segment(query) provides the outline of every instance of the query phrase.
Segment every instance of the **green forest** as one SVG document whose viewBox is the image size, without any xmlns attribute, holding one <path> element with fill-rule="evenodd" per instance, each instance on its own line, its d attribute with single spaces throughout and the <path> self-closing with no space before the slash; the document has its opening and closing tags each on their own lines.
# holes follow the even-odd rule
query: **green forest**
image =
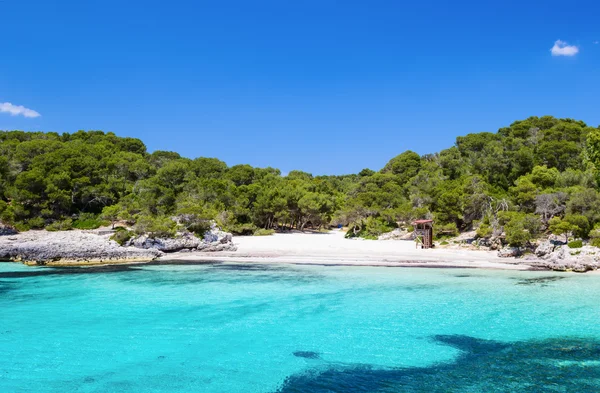
<svg viewBox="0 0 600 393">
<path fill-rule="evenodd" d="M 295 170 L 283 177 L 278 169 L 236 165 L 230 167 L 216 158 L 185 158 L 174 152 L 160 151 L 149 153 L 141 140 L 98 131 L 69 133 L 8 131 L 0 132 L 0 220 L 22 231 L 30 229 L 67 230 L 73 228 L 88 229 L 120 221 L 128 222 L 135 231 L 164 236 L 172 235 L 181 227 L 200 234 L 213 219 L 224 229 L 235 234 L 269 234 L 272 230 L 301 229 L 320 229 L 340 225 L 349 227 L 348 236 L 374 238 L 399 226 L 409 226 L 412 219 L 434 218 L 438 237 L 455 235 L 460 231 L 476 229 L 478 237 L 487 238 L 504 233 L 506 244 L 523 245 L 545 233 L 592 240 L 592 244 L 600 244 L 600 196 L 598 189 L 600 162 L 600 130 L 581 121 L 544 116 L 518 121 L 495 132 L 474 133 L 456 138 L 455 145 L 438 153 L 422 155 L 408 150 L 393 158 L 380 170 L 365 169 L 356 174 L 337 176 L 316 176 Z"/>
</svg>

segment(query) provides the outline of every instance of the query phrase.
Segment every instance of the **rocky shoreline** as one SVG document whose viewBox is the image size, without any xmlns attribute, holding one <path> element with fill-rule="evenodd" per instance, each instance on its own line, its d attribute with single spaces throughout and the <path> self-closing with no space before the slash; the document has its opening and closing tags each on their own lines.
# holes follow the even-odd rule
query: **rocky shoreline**
<svg viewBox="0 0 600 393">
<path fill-rule="evenodd" d="M 558 271 L 569 271 L 581 273 L 598 270 L 600 266 L 600 248 L 587 245 L 573 249 L 553 235 L 539 240 L 525 247 L 514 247 L 503 245 L 499 238 L 494 241 L 487 239 L 477 239 L 474 231 L 463 233 L 455 238 L 446 240 L 445 245 L 436 245 L 439 247 L 452 249 L 453 248 L 494 251 L 498 257 L 505 259 L 510 263 L 528 265 L 536 269 Z"/>
<path fill-rule="evenodd" d="M 112 235 L 111 231 L 92 231 L 78 230 L 51 232 L 43 230 L 7 234 L 0 237 L 0 260 L 19 262 L 30 265 L 59 266 L 70 266 L 146 262 L 154 260 L 170 252 L 202 252 L 231 251 L 235 250 L 231 234 L 221 231 L 213 226 L 201 239 L 189 233 L 179 233 L 173 238 L 168 239 L 156 238 L 151 238 L 145 235 L 134 238 L 122 246 L 110 239 Z"/>
<path fill-rule="evenodd" d="M 190 232 L 179 232 L 174 238 L 159 238 L 142 235 L 127 240 L 122 246 L 111 239 L 112 231 L 107 229 L 90 231 L 78 230 L 51 232 L 43 230 L 20 233 L 6 229 L 0 239 L 0 260 L 20 262 L 30 265 L 59 266 L 77 266 L 150 262 L 156 260 L 232 260 L 237 258 L 246 261 L 253 259 L 276 262 L 294 261 L 301 263 L 343 264 L 348 262 L 356 266 L 362 259 L 367 265 L 380 264 L 391 266 L 426 264 L 433 266 L 437 264 L 465 267 L 472 266 L 476 256 L 486 266 L 540 270 L 584 272 L 597 270 L 600 266 L 600 248 L 588 246 L 573 249 L 554 238 L 545 239 L 527 248 L 495 247 L 480 243 L 466 232 L 444 244 L 437 244 L 435 249 L 419 251 L 408 246 L 411 241 L 384 241 L 410 239 L 411 233 L 393 233 L 374 243 L 404 245 L 391 247 L 383 255 L 378 255 L 377 247 L 371 252 L 346 254 L 349 246 L 359 244 L 338 236 L 328 239 L 325 249 L 316 248 L 314 241 L 307 242 L 306 246 L 289 244 L 291 251 L 282 246 L 289 237 L 284 235 L 260 250 L 252 250 L 267 239 L 237 238 L 236 244 L 243 240 L 241 253 L 237 251 L 231 234 L 222 231 L 213 224 L 201 239 Z M 340 252 L 333 252 L 332 242 L 340 241 Z M 485 251 L 486 256 L 477 254 Z"/>
</svg>

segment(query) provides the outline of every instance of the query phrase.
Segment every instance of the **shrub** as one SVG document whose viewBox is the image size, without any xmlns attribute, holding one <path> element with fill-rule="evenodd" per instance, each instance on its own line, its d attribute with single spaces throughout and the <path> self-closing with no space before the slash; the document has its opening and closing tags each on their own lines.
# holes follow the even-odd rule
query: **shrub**
<svg viewBox="0 0 600 393">
<path fill-rule="evenodd" d="M 155 238 L 157 237 L 162 238 L 170 238 L 175 236 L 176 230 L 176 223 L 168 217 L 158 217 L 142 216 L 138 218 L 134 228 L 134 232 L 139 235 L 146 234 L 150 237 Z"/>
<path fill-rule="evenodd" d="M 255 236 L 269 236 L 274 234 L 276 232 L 272 229 L 264 229 L 260 228 L 256 230 L 255 230 L 253 234 Z"/>
<path fill-rule="evenodd" d="M 554 234 L 558 236 L 563 235 L 565 236 L 565 241 L 568 242 L 568 235 L 572 232 L 578 228 L 569 222 L 558 217 L 554 217 L 549 220 L 549 225 L 548 229 Z"/>
<path fill-rule="evenodd" d="M 590 245 L 591 245 L 595 247 L 600 247 L 600 224 L 596 224 L 596 225 L 593 230 L 590 231 L 589 236 L 591 240 L 590 241 Z"/>
<path fill-rule="evenodd" d="M 364 220 L 360 226 L 360 230 L 355 233 L 354 229 L 359 227 L 359 224 L 350 225 L 350 229 L 345 236 L 347 238 L 360 237 L 362 238 L 376 240 L 378 236 L 384 233 L 392 231 L 395 228 L 379 218 L 370 217 Z"/>
<path fill-rule="evenodd" d="M 29 219 L 26 223 L 26 224 L 30 229 L 41 229 L 45 227 L 45 220 L 41 217 L 36 217 Z"/>
<path fill-rule="evenodd" d="M 248 236 L 253 235 L 257 228 L 254 224 L 250 223 L 241 224 L 238 223 L 226 225 L 221 227 L 224 231 L 229 232 L 235 235 Z"/>
<path fill-rule="evenodd" d="M 91 213 L 81 213 L 77 219 L 72 224 L 73 228 L 85 230 L 89 230 L 96 229 L 103 225 L 103 221 L 101 220 L 95 215 Z"/>
<path fill-rule="evenodd" d="M 459 232 L 457 227 L 455 223 L 451 223 L 439 226 L 435 226 L 434 225 L 435 237 L 440 238 L 449 237 L 453 237 L 458 236 Z"/>
<path fill-rule="evenodd" d="M 581 215 L 572 214 L 564 216 L 564 220 L 573 226 L 573 235 L 580 238 L 587 238 L 589 234 L 591 227 L 590 229 L 589 221 L 586 216 Z"/>
<path fill-rule="evenodd" d="M 5 202 L 1 200 L 0 201 L 0 221 L 4 222 L 5 223 L 11 223 L 11 224 L 15 223 L 15 217 L 14 210 L 13 206 L 9 205 Z"/>
<path fill-rule="evenodd" d="M 476 233 L 478 238 L 488 238 L 492 236 L 493 232 L 493 231 L 492 227 L 488 224 L 481 224 L 477 230 Z"/>
<path fill-rule="evenodd" d="M 394 227 L 380 219 L 372 217 L 370 217 L 366 220 L 366 224 L 364 228 L 364 237 L 370 239 L 376 239 L 382 234 L 394 230 Z"/>
<path fill-rule="evenodd" d="M 507 243 L 512 246 L 519 247 L 523 246 L 538 235 L 540 231 L 541 225 L 540 217 L 534 214 L 526 214 L 521 212 L 509 211 L 502 211 L 498 213 L 498 221 L 503 227 Z"/>
<path fill-rule="evenodd" d="M 121 227 L 117 227 L 115 233 L 109 238 L 113 240 L 122 246 L 133 236 L 133 232 Z"/>
<path fill-rule="evenodd" d="M 510 246 L 520 247 L 525 245 L 531 238 L 530 232 L 526 229 L 521 221 L 516 221 L 510 220 L 504 227 L 506 239 Z"/>
<path fill-rule="evenodd" d="M 568 245 L 569 248 L 579 248 L 583 247 L 583 243 L 582 240 L 576 240 L 569 242 Z"/>
<path fill-rule="evenodd" d="M 18 222 L 14 224 L 15 229 L 19 232 L 23 232 L 27 231 L 31 229 L 30 226 L 25 223 L 21 222 Z"/>
<path fill-rule="evenodd" d="M 73 221 L 69 218 L 68 218 L 64 220 L 55 221 L 45 227 L 46 231 L 62 231 L 71 230 L 73 226 Z"/>
<path fill-rule="evenodd" d="M 440 245 L 448 245 L 449 243 L 449 242 L 444 240 L 444 241 L 441 242 Z"/>
</svg>

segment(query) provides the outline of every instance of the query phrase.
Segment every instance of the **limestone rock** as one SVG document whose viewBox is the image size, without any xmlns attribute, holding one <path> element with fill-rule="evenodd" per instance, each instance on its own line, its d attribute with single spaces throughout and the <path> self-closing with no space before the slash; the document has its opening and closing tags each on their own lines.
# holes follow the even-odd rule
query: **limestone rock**
<svg viewBox="0 0 600 393">
<path fill-rule="evenodd" d="M 585 246 L 578 249 L 571 249 L 567 246 L 563 245 L 562 246 L 558 245 L 552 253 L 548 254 L 545 258 L 545 267 L 552 270 L 561 271 L 586 272 L 588 271 L 597 270 L 600 264 L 598 252 L 600 251 L 597 247 Z"/>
<path fill-rule="evenodd" d="M 521 255 L 521 251 L 519 247 L 513 247 L 507 246 L 498 250 L 498 256 L 501 257 L 506 258 L 513 257 L 517 257 Z"/>
<path fill-rule="evenodd" d="M 383 234 L 378 237 L 378 240 L 404 240 L 404 238 L 409 232 L 400 228 L 397 228 L 390 232 L 388 232 Z"/>
<path fill-rule="evenodd" d="M 197 248 L 201 242 L 199 238 L 190 233 L 180 233 L 174 238 L 150 238 L 146 235 L 142 235 L 131 239 L 128 244 L 135 247 L 143 249 L 155 249 L 164 252 L 172 252 L 179 251 L 183 249 L 190 249 Z"/>
<path fill-rule="evenodd" d="M 453 239 L 453 241 L 462 243 L 471 244 L 475 242 L 477 238 L 477 234 L 476 231 L 466 231 L 468 232 L 463 232 Z"/>
<path fill-rule="evenodd" d="M 0 236 L 4 236 L 13 235 L 17 234 L 18 232 L 15 228 L 9 225 L 0 222 Z"/>
<path fill-rule="evenodd" d="M 233 244 L 231 234 L 223 231 L 213 223 L 208 231 L 204 235 L 202 239 L 189 232 L 180 232 L 173 238 L 151 238 L 146 235 L 142 235 L 131 239 L 127 244 L 128 245 L 143 249 L 155 249 L 164 252 L 174 252 L 186 250 L 195 250 L 204 252 L 227 251 L 234 251 L 238 248 Z"/>
<path fill-rule="evenodd" d="M 537 249 L 536 247 L 535 253 L 538 257 L 542 257 L 546 256 L 550 254 L 554 251 L 555 247 L 554 243 L 550 241 L 545 241 L 538 245 Z"/>
<path fill-rule="evenodd" d="M 0 238 L 0 259 L 19 261 L 32 264 L 39 264 L 58 265 L 125 262 L 138 261 L 150 261 L 163 254 L 157 250 L 145 250 L 132 247 L 123 247 L 109 239 L 111 235 L 98 235 L 88 231 L 73 230 L 60 232 L 30 231 L 11 236 Z"/>
</svg>

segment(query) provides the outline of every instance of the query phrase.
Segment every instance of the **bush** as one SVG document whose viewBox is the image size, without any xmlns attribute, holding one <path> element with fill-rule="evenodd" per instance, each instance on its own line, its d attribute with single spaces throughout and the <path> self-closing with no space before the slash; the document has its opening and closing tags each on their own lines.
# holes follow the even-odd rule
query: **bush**
<svg viewBox="0 0 600 393">
<path fill-rule="evenodd" d="M 488 238 L 492 236 L 493 232 L 493 231 L 492 227 L 488 224 L 481 224 L 477 230 L 476 231 L 477 237 L 480 238 Z"/>
<path fill-rule="evenodd" d="M 31 229 L 30 226 L 25 223 L 21 222 L 18 222 L 14 224 L 15 229 L 19 232 L 23 232 L 27 231 Z"/>
<path fill-rule="evenodd" d="M 60 221 L 55 221 L 45 227 L 46 231 L 62 231 L 71 230 L 73 226 L 73 223 L 71 219 L 67 217 L 67 219 Z"/>
<path fill-rule="evenodd" d="M 524 246 L 531 238 L 531 234 L 526 230 L 521 222 L 516 222 L 512 221 L 507 224 L 504 227 L 506 238 L 506 240 L 510 246 L 519 247 Z"/>
<path fill-rule="evenodd" d="M 254 224 L 250 223 L 241 224 L 238 223 L 226 225 L 221 227 L 224 231 L 229 232 L 235 235 L 248 236 L 253 235 L 257 228 Z"/>
<path fill-rule="evenodd" d="M 590 245 L 596 247 L 600 247 L 600 238 L 593 238 L 592 240 L 591 238 Z"/>
<path fill-rule="evenodd" d="M 41 217 L 35 217 L 30 219 L 26 222 L 26 226 L 30 228 L 31 229 L 41 229 L 45 227 L 45 220 Z"/>
<path fill-rule="evenodd" d="M 564 220 L 573 226 L 573 236 L 581 238 L 587 238 L 591 229 L 588 220 L 585 216 L 581 215 L 570 214 L 565 216 Z"/>
<path fill-rule="evenodd" d="M 95 215 L 91 213 L 81 213 L 77 219 L 73 223 L 73 228 L 85 230 L 89 230 L 96 229 L 103 225 L 105 223 Z"/>
<path fill-rule="evenodd" d="M 445 240 L 441 242 L 440 241 L 440 245 L 448 245 L 449 243 L 449 242 Z"/>
<path fill-rule="evenodd" d="M 579 248 L 583 247 L 583 243 L 582 240 L 576 240 L 569 242 L 568 245 L 569 248 Z"/>
<path fill-rule="evenodd" d="M 349 230 L 345 236 L 347 238 L 360 237 L 362 238 L 376 240 L 381 234 L 392 231 L 395 228 L 379 218 L 370 217 L 363 221 L 362 225 L 360 226 L 360 230 L 356 233 L 354 232 L 354 228 L 358 228 L 358 224 L 351 225 Z"/>
<path fill-rule="evenodd" d="M 449 224 L 434 226 L 434 232 L 435 230 L 434 236 L 437 238 L 441 238 L 454 237 L 459 235 L 459 232 L 457 227 L 455 223 L 449 223 Z"/>
<path fill-rule="evenodd" d="M 503 225 L 507 243 L 512 246 L 519 247 L 523 246 L 539 234 L 541 226 L 540 217 L 534 214 L 526 214 L 521 212 L 509 211 L 503 211 L 498 213 L 498 217 L 500 225 Z"/>
<path fill-rule="evenodd" d="M 10 205 L 6 204 L 6 202 L 0 200 L 0 221 L 7 223 L 14 224 L 15 222 L 15 216 L 13 207 Z"/>
<path fill-rule="evenodd" d="M 211 220 L 201 218 L 195 215 L 189 214 L 178 215 L 179 223 L 184 226 L 187 230 L 193 233 L 198 237 L 202 238 L 207 231 L 210 230 L 211 224 Z"/>
<path fill-rule="evenodd" d="M 115 233 L 109 239 L 113 240 L 122 246 L 130 239 L 132 238 L 134 233 L 131 231 L 126 230 L 126 229 L 121 227 L 117 227 Z"/>
<path fill-rule="evenodd" d="M 158 217 L 142 216 L 138 218 L 133 230 L 137 235 L 146 234 L 152 238 L 171 238 L 175 236 L 176 232 L 176 223 L 168 217 Z"/>
<path fill-rule="evenodd" d="M 275 232 L 275 230 L 271 229 L 264 229 L 260 228 L 260 229 L 255 230 L 253 234 L 255 236 L 269 236 L 274 234 Z"/>
</svg>

